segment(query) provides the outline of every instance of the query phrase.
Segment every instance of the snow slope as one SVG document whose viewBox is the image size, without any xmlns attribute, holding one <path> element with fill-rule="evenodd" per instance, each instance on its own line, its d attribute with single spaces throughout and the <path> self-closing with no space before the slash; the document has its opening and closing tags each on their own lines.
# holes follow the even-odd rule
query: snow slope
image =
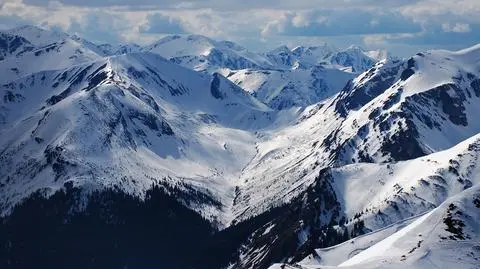
<svg viewBox="0 0 480 269">
<path fill-rule="evenodd" d="M 374 245 L 409 225 L 423 215 L 411 217 L 380 229 L 354 238 L 335 246 L 321 249 L 316 249 L 313 253 L 297 264 L 307 268 L 309 267 L 328 266 L 336 266 L 358 254 Z"/>
<path fill-rule="evenodd" d="M 263 132 L 261 139 L 257 146 L 257 155 L 244 170 L 241 177 L 245 194 L 240 193 L 237 214 L 255 214 L 255 204 L 265 207 L 265 202 L 283 203 L 310 184 L 321 169 L 327 166 L 341 166 L 345 164 L 364 162 L 384 163 L 412 159 L 449 148 L 480 132 L 480 127 L 475 119 L 479 100 L 476 94 L 478 73 L 478 63 L 460 62 L 464 59 L 475 59 L 478 51 L 474 48 L 467 52 L 448 52 L 450 58 L 457 57 L 455 61 L 444 60 L 446 51 L 432 51 L 426 56 L 415 56 L 416 67 L 415 72 L 411 77 L 402 79 L 401 75 L 408 67 L 408 61 L 402 62 L 397 61 L 381 63 L 358 77 L 336 96 L 304 110 L 296 123 L 284 128 Z M 270 190 L 265 195 L 256 193 L 255 189 L 262 189 L 266 187 Z M 437 77 L 427 84 L 426 75 Z M 443 65 L 444 74 L 434 72 Z M 453 83 L 451 87 L 438 87 L 446 83 Z M 449 108 L 449 104 L 455 104 L 452 108 L 463 108 L 458 110 Z M 458 79 L 458 74 L 463 74 L 462 79 Z M 444 81 L 438 79 L 440 74 Z"/>
<path fill-rule="evenodd" d="M 341 264 L 340 267 L 359 267 L 360 264 L 364 264 L 366 268 L 371 267 L 378 267 L 378 263 L 383 263 L 383 268 L 399 268 L 407 266 L 411 268 L 428 268 L 432 266 L 439 268 L 477 268 L 480 255 L 480 250 L 478 249 L 480 220 L 479 200 L 480 188 L 476 186 L 449 199 L 431 212 L 421 217 L 411 224 Z"/>
<path fill-rule="evenodd" d="M 479 183 L 480 172 L 479 153 L 480 137 L 477 135 L 450 149 L 412 160 L 390 164 L 353 164 L 332 170 L 332 175 L 335 186 L 343 211 L 347 217 L 360 219 L 364 220 L 366 229 L 376 230 L 388 224 L 425 212 L 436 207 L 448 198 Z"/>
<path fill-rule="evenodd" d="M 110 57 L 65 69 L 35 73 L 2 86 L 5 96 L 1 105 L 1 124 L 2 148 L 1 177 L 4 185 L 2 195 L 2 210 L 4 214 L 16 203 L 38 189 L 46 189 L 47 193 L 51 193 L 67 184 L 101 187 L 118 187 L 129 193 L 141 195 L 155 183 L 185 186 L 196 189 L 216 201 L 215 206 L 227 205 L 232 198 L 235 176 L 254 154 L 255 134 L 246 130 L 255 129 L 257 124 L 262 126 L 270 122 L 270 110 L 223 77 L 215 75 L 200 74 L 171 63 L 157 55 L 149 53 L 139 53 Z M 216 218 L 224 209 L 204 209 L 198 204 L 196 209 L 209 218 Z"/>
<path fill-rule="evenodd" d="M 356 163 L 335 168 L 303 170 L 303 178 L 299 181 L 285 177 L 279 180 L 270 181 L 268 177 L 262 178 L 258 182 L 248 183 L 240 189 L 234 209 L 239 219 L 246 219 L 253 214 L 259 214 L 279 203 L 296 213 L 299 202 L 302 209 L 298 219 L 299 226 L 288 227 L 298 240 L 308 247 L 325 244 L 317 238 L 318 234 L 329 233 L 325 239 L 346 241 L 341 248 L 318 250 L 312 254 L 307 252 L 304 257 L 310 254 L 300 265 L 310 268 L 306 265 L 337 265 L 349 258 L 392 234 L 427 212 L 435 209 L 448 199 L 468 189 L 479 185 L 480 171 L 480 135 L 478 134 L 449 149 L 412 160 L 389 163 Z M 279 234 L 285 235 L 277 228 L 267 228 L 282 226 L 285 220 L 280 217 L 260 229 L 248 242 L 264 242 L 270 240 L 277 243 Z M 257 254 L 248 254 L 239 264 L 249 264 L 248 268 L 255 268 L 255 261 L 266 254 L 269 250 L 263 250 Z M 255 244 L 249 243 L 241 253 L 251 253 Z M 371 234 L 356 238 L 359 229 Z M 298 261 L 298 257 L 284 256 L 287 261 Z M 316 193 L 312 193 L 312 186 L 316 189 L 319 183 L 321 187 Z M 290 169 L 292 174 L 297 171 Z M 303 246 L 299 245 L 300 252 Z"/>
<path fill-rule="evenodd" d="M 345 84 L 346 82 L 354 77 L 354 73 L 345 72 L 335 68 L 317 66 L 310 69 L 282 70 L 248 70 L 231 71 L 223 74 L 233 82 L 272 108 L 279 110 L 286 109 L 297 106 L 304 107 L 316 103 L 336 94 Z"/>
<path fill-rule="evenodd" d="M 328 258 L 330 252 L 334 252 L 335 257 L 329 257 L 334 260 L 333 264 L 317 263 L 311 260 L 300 263 L 298 268 L 312 269 L 317 268 L 411 268 L 478 268 L 480 256 L 479 240 L 480 214 L 480 188 L 478 185 L 449 198 L 438 207 L 416 219 L 382 240 L 378 241 L 385 231 L 381 231 L 365 235 L 351 242 L 347 242 L 328 249 L 318 249 L 316 259 L 320 259 L 325 252 Z M 376 243 L 367 246 L 365 250 L 357 249 L 358 254 L 346 259 L 347 254 L 351 251 L 352 244 L 357 245 L 357 240 L 362 241 L 369 240 Z M 280 265 L 275 265 L 269 268 L 291 268 Z M 339 264 L 339 259 L 345 260 Z"/>
<path fill-rule="evenodd" d="M 337 69 L 355 73 L 360 73 L 365 71 L 372 67 L 377 62 L 387 59 L 389 57 L 386 51 L 366 51 L 357 46 L 351 46 L 345 49 L 339 49 L 327 44 L 323 44 L 319 46 L 309 46 L 311 47 L 298 46 L 291 50 L 285 46 L 281 46 L 264 54 L 265 56 L 278 67 L 284 69 L 309 69 L 316 66 L 331 66 Z"/>
<path fill-rule="evenodd" d="M 1 34 L 15 38 L 24 44 L 22 49 L 17 49 L 18 53 L 11 53 L 2 59 L 0 67 L 1 76 L 0 81 L 3 84 L 17 78 L 44 70 L 52 70 L 71 67 L 73 65 L 101 59 L 103 55 L 101 55 L 99 50 L 91 43 L 78 38 L 79 37 L 72 37 L 64 33 L 46 30 L 33 26 L 24 26 L 2 32 Z"/>
</svg>

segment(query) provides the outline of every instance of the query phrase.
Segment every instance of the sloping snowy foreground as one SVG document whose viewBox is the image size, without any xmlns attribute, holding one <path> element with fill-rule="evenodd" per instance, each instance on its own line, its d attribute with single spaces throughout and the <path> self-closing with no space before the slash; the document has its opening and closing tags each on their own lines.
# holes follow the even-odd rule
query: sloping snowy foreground
<svg viewBox="0 0 480 269">
<path fill-rule="evenodd" d="M 326 268 L 357 268 L 361 269 L 374 268 L 413 268 L 417 269 L 430 268 L 466 268 L 471 269 L 478 268 L 480 257 L 480 186 L 477 185 L 449 198 L 438 207 L 422 215 L 400 222 L 381 230 L 370 233 L 326 249 L 320 249 L 303 261 L 294 266 L 280 264 L 271 266 L 270 269 L 279 268 L 303 268 L 307 269 Z"/>
</svg>

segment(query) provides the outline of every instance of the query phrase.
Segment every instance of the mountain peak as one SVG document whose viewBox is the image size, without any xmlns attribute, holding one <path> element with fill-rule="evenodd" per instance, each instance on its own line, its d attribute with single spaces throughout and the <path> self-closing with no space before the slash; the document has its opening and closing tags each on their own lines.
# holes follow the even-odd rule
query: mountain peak
<svg viewBox="0 0 480 269">
<path fill-rule="evenodd" d="M 208 37 L 203 35 L 193 34 L 188 34 L 190 35 L 185 35 L 185 38 L 189 41 L 200 41 L 212 43 L 215 43 L 212 39 Z"/>
<path fill-rule="evenodd" d="M 63 32 L 57 30 L 53 30 L 31 25 L 26 25 L 17 27 L 6 31 L 10 33 L 21 36 L 29 41 L 33 44 L 37 46 L 43 46 L 48 45 L 55 42 L 64 40 L 69 38 L 72 40 L 69 35 Z"/>
<path fill-rule="evenodd" d="M 269 51 L 268 54 L 285 53 L 289 53 L 292 51 L 288 48 L 289 47 L 285 45 L 281 45 Z"/>
<path fill-rule="evenodd" d="M 45 28 L 33 25 L 24 25 L 16 27 L 10 29 L 9 31 L 14 32 L 34 31 L 41 32 L 50 31 Z"/>
<path fill-rule="evenodd" d="M 344 50 L 360 51 L 363 51 L 361 52 L 365 51 L 362 47 L 358 45 L 353 45 L 353 44 L 351 45 Z"/>
</svg>

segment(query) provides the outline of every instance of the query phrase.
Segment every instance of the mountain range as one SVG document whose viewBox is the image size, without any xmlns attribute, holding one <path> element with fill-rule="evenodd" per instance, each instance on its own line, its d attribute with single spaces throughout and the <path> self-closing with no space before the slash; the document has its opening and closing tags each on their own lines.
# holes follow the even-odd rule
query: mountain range
<svg viewBox="0 0 480 269">
<path fill-rule="evenodd" d="M 2 268 L 66 268 L 325 268 L 432 268 L 477 268 L 480 257 L 479 232 L 480 218 L 480 123 L 476 120 L 480 99 L 480 45 L 454 52 L 442 50 L 424 51 L 405 59 L 396 58 L 384 51 L 365 51 L 355 46 L 340 50 L 325 44 L 315 47 L 281 47 L 265 53 L 252 52 L 230 41 L 217 41 L 199 35 L 167 36 L 148 46 L 96 44 L 76 36 L 29 26 L 0 32 L 0 138 L 0 239 Z"/>
</svg>

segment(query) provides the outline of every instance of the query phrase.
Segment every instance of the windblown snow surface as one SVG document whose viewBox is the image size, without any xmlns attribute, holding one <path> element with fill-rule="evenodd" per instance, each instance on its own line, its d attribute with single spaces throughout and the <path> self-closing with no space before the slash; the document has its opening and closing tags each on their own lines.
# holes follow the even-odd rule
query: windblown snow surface
<svg viewBox="0 0 480 269">
<path fill-rule="evenodd" d="M 420 269 L 427 268 L 478 268 L 480 257 L 479 237 L 480 217 L 480 189 L 478 185 L 449 198 L 436 208 L 426 213 L 391 225 L 387 227 L 367 234 L 329 248 L 318 249 L 304 260 L 293 266 L 281 264 L 271 266 L 270 269 L 285 268 L 317 269 L 324 268 L 416 268 Z"/>
</svg>

